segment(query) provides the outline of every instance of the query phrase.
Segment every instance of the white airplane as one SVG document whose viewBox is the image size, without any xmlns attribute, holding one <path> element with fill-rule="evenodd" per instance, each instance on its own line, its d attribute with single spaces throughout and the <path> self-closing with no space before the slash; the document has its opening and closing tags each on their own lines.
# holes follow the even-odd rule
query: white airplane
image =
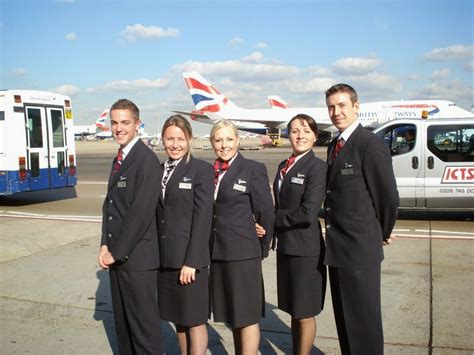
<svg viewBox="0 0 474 355">
<path fill-rule="evenodd" d="M 89 125 L 74 125 L 74 133 L 75 137 L 83 137 L 92 136 L 96 138 L 102 139 L 112 137 L 112 134 L 109 127 L 107 127 L 105 123 L 108 115 L 109 109 L 105 109 L 101 114 L 96 121 L 95 124 Z"/>
<path fill-rule="evenodd" d="M 184 72 L 183 77 L 195 106 L 196 110 L 190 112 L 182 111 L 173 111 L 186 116 L 196 121 L 211 124 L 220 119 L 226 119 L 232 121 L 239 130 L 265 135 L 269 135 L 275 139 L 287 136 L 287 130 L 286 126 L 289 120 L 298 114 L 304 113 L 314 118 L 318 125 L 319 129 L 331 133 L 336 131 L 331 121 L 326 107 L 290 108 L 286 102 L 276 95 L 268 96 L 272 109 L 247 109 L 237 106 L 197 72 Z M 360 104 L 359 114 L 359 120 L 364 127 L 373 128 L 392 119 L 403 118 L 416 118 L 426 114 L 430 118 L 474 117 L 472 113 L 456 106 L 453 102 L 442 100 L 408 100 L 406 101 L 385 101 Z M 330 133 L 327 139 L 332 138 Z"/>
</svg>

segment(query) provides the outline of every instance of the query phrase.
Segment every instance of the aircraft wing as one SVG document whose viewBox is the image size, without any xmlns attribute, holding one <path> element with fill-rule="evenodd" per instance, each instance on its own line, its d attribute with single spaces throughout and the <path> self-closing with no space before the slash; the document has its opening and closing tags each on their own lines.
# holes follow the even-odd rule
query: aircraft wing
<svg viewBox="0 0 474 355">
<path fill-rule="evenodd" d="M 190 117 L 192 119 L 198 118 L 202 120 L 211 120 L 211 118 L 206 114 L 194 112 L 180 111 L 173 110 L 172 112 L 186 116 Z"/>
</svg>

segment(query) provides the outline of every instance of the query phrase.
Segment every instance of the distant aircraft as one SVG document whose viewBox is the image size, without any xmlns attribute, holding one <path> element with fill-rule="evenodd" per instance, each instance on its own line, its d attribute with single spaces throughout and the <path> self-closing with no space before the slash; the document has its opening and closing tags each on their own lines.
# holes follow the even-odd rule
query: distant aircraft
<svg viewBox="0 0 474 355">
<path fill-rule="evenodd" d="M 110 131 L 110 127 L 107 127 L 105 123 L 108 115 L 109 110 L 106 108 L 96 120 L 95 124 L 89 125 L 74 125 L 74 133 L 75 137 L 82 137 L 93 136 L 97 138 L 107 138 L 112 137 L 112 133 Z"/>
<path fill-rule="evenodd" d="M 227 119 L 233 122 L 239 130 L 270 136 L 275 142 L 287 135 L 286 123 L 296 115 L 302 113 L 309 115 L 315 119 L 318 125 L 319 129 L 327 132 L 325 139 L 329 139 L 336 130 L 332 124 L 326 107 L 300 108 L 290 108 L 288 104 L 278 96 L 268 96 L 272 109 L 247 109 L 237 106 L 197 72 L 183 72 L 185 82 L 197 110 L 189 112 L 183 111 L 173 111 L 189 117 L 193 120 L 210 124 L 221 119 Z M 458 107 L 452 102 L 444 100 L 410 100 L 408 101 L 385 101 L 360 104 L 359 114 L 359 120 L 364 127 L 373 128 L 387 121 L 399 118 L 421 118 L 424 113 L 430 118 L 474 117 L 470 112 Z"/>
</svg>

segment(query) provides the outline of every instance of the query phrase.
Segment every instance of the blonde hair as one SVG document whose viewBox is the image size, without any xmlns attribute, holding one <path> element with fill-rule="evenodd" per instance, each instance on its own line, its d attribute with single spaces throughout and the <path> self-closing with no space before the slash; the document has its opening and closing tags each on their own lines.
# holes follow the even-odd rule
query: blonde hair
<svg viewBox="0 0 474 355">
<path fill-rule="evenodd" d="M 237 138 L 239 138 L 238 133 L 238 131 L 234 123 L 229 120 L 223 119 L 218 121 L 212 126 L 210 134 L 210 141 L 213 142 L 216 131 L 222 128 L 230 127 Z"/>
</svg>

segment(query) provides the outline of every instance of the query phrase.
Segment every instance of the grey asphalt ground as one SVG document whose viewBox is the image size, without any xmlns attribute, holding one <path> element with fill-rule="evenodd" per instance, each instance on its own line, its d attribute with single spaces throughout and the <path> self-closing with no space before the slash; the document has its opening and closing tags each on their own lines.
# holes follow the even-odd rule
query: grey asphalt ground
<svg viewBox="0 0 474 355">
<path fill-rule="evenodd" d="M 92 221 L 82 222 L 0 216 L 0 354 L 113 354 L 116 344 L 107 271 L 100 270 L 95 260 L 99 245 L 100 223 Z M 386 354 L 474 354 L 474 289 L 474 276 L 473 239 L 411 239 L 399 238 L 386 248 L 382 271 L 382 299 Z M 291 354 L 290 317 L 277 309 L 275 254 L 271 253 L 263 265 L 267 306 L 266 316 L 261 322 L 261 336 L 260 353 L 265 354 Z M 328 284 L 324 311 L 317 317 L 318 330 L 312 354 L 340 354 Z M 232 333 L 224 325 L 209 321 L 209 354 L 233 353 Z M 177 340 L 172 325 L 162 322 L 166 354 L 178 354 Z M 92 186 L 78 184 L 78 198 L 86 198 Z M 46 203 L 40 207 L 46 211 L 52 204 Z"/>
<path fill-rule="evenodd" d="M 0 288 L 1 354 L 111 354 L 116 347 L 107 272 L 99 269 L 95 261 L 100 231 L 100 223 L 21 219 L 0 217 L 2 255 Z M 399 239 L 385 249 L 386 259 L 383 264 L 382 279 L 383 314 L 387 354 L 474 354 L 473 325 L 473 245 L 471 240 L 422 240 Z M 262 336 L 260 350 L 262 354 L 274 354 L 291 353 L 291 340 L 288 316 L 276 308 L 275 256 L 273 252 L 264 262 L 264 274 L 268 316 L 261 321 Z M 330 295 L 328 291 L 324 310 L 318 318 L 318 333 L 313 353 L 339 354 Z M 209 322 L 209 354 L 233 353 L 232 334 L 224 325 Z M 163 322 L 167 354 L 179 353 L 172 325 Z"/>
</svg>

